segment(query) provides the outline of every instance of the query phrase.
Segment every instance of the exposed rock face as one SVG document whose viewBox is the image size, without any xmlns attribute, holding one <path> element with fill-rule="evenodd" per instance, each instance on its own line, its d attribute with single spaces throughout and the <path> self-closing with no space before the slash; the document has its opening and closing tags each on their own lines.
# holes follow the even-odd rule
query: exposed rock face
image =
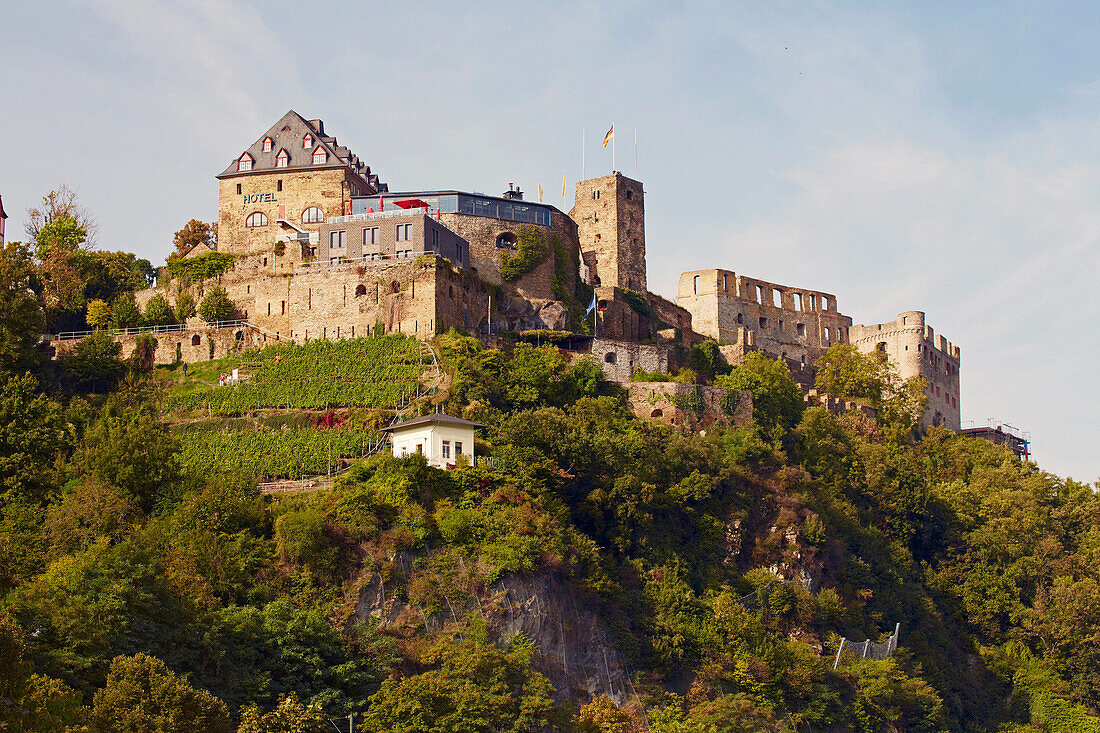
<svg viewBox="0 0 1100 733">
<path fill-rule="evenodd" d="M 595 612 L 582 606 L 569 580 L 560 574 L 542 573 L 528 577 L 509 575 L 497 582 L 466 606 L 453 606 L 437 617 L 426 616 L 420 609 L 399 599 L 392 589 L 385 589 L 380 576 L 374 575 L 361 586 L 355 610 L 349 622 L 365 622 L 373 617 L 384 628 L 421 628 L 430 632 L 439 631 L 467 613 L 479 610 L 487 618 L 494 641 L 505 642 L 521 632 L 533 642 L 538 650 L 534 666 L 553 683 L 558 700 L 584 700 L 604 694 L 621 704 L 631 697 L 632 691 L 622 655 L 612 646 L 609 633 Z"/>
</svg>

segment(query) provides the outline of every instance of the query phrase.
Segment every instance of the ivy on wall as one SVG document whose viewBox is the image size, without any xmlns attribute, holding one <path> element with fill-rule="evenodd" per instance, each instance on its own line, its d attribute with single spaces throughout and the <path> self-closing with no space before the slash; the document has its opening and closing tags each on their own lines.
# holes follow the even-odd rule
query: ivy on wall
<svg viewBox="0 0 1100 733">
<path fill-rule="evenodd" d="M 225 272 L 234 264 L 236 257 L 231 254 L 219 252 L 210 252 L 192 258 L 184 259 L 170 259 L 167 263 L 167 269 L 171 277 L 186 282 L 199 282 L 219 276 Z"/>
<path fill-rule="evenodd" d="M 502 278 L 507 281 L 514 281 L 531 271 L 546 260 L 550 252 L 550 246 L 544 233 L 538 228 L 531 226 L 523 226 L 518 229 L 517 236 L 517 255 L 511 255 L 506 252 L 502 253 L 501 268 Z"/>
</svg>

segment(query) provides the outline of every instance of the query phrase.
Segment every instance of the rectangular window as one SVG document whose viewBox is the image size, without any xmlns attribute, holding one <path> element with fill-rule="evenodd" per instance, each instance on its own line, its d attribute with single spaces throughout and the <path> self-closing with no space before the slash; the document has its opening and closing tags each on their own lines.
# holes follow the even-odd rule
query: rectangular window
<svg viewBox="0 0 1100 733">
<path fill-rule="evenodd" d="M 330 248 L 341 248 L 346 246 L 346 231 L 334 231 L 330 233 Z"/>
<path fill-rule="evenodd" d="M 404 224 L 404 231 L 405 241 L 411 240 L 411 228 L 412 228 L 411 224 Z"/>
<path fill-rule="evenodd" d="M 808 294 L 808 302 L 809 310 L 811 311 L 815 310 L 816 300 L 816 296 L 813 294 Z"/>
<path fill-rule="evenodd" d="M 337 264 L 339 260 L 339 257 L 330 257 L 330 264 Z"/>
<path fill-rule="evenodd" d="M 766 317 L 760 317 L 759 320 L 759 324 L 760 328 L 767 328 L 768 324 L 768 321 Z"/>
<path fill-rule="evenodd" d="M 366 245 L 378 244 L 378 227 L 373 227 L 363 229 L 363 244 Z"/>
<path fill-rule="evenodd" d="M 763 287 L 757 284 L 756 288 L 756 299 L 758 303 L 763 304 Z"/>
<path fill-rule="evenodd" d="M 455 455 L 456 457 L 463 454 L 463 445 L 461 441 L 455 441 Z"/>
<path fill-rule="evenodd" d="M 821 296 L 821 304 L 822 310 L 829 310 L 829 300 L 827 296 Z"/>
<path fill-rule="evenodd" d="M 722 277 L 723 279 L 723 291 L 724 291 L 728 292 L 728 274 L 724 273 Z"/>
<path fill-rule="evenodd" d="M 693 293 L 698 295 L 699 289 L 699 284 L 700 276 L 696 274 L 693 278 Z"/>
<path fill-rule="evenodd" d="M 799 323 L 796 326 L 796 332 L 798 336 L 805 336 L 805 324 Z"/>
<path fill-rule="evenodd" d="M 423 444 L 419 442 L 416 446 L 416 450 L 417 454 L 423 454 Z"/>
<path fill-rule="evenodd" d="M 830 338 L 830 328 L 825 326 L 824 331 L 824 338 L 825 342 L 829 342 Z"/>
<path fill-rule="evenodd" d="M 792 294 L 794 310 L 798 311 L 802 311 L 802 295 L 799 293 Z"/>
<path fill-rule="evenodd" d="M 442 459 L 450 459 L 450 441 L 446 440 L 442 440 Z"/>
<path fill-rule="evenodd" d="M 778 308 L 783 308 L 782 296 L 782 292 L 777 289 L 773 289 L 772 295 L 773 305 Z"/>
</svg>

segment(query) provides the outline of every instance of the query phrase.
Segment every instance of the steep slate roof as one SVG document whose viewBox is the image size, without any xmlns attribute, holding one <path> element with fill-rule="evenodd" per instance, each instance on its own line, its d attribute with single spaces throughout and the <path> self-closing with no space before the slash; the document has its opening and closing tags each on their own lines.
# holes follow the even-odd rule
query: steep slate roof
<svg viewBox="0 0 1100 733">
<path fill-rule="evenodd" d="M 319 120 L 308 121 L 291 109 L 261 137 L 232 161 L 227 169 L 215 177 L 220 179 L 276 170 L 276 156 L 285 148 L 289 158 L 287 167 L 278 169 L 291 171 L 313 169 L 348 168 L 359 176 L 367 190 L 375 193 L 388 191 L 388 186 L 380 182 L 378 177 L 348 147 L 339 145 L 335 137 L 325 135 L 323 122 Z M 253 158 L 251 171 L 237 171 L 238 159 L 246 152 Z M 315 166 L 312 161 L 314 152 L 320 145 L 328 154 L 328 162 Z M 263 152 L 263 140 L 268 137 L 273 140 L 272 149 L 268 152 Z M 313 145 L 303 149 L 302 142 L 307 132 L 313 139 Z"/>
<path fill-rule="evenodd" d="M 429 415 L 413 418 L 400 423 L 382 428 L 382 431 L 392 431 L 425 424 L 433 423 L 460 426 L 466 426 L 475 428 L 482 428 L 484 425 L 461 418 L 440 413 L 435 413 Z"/>
</svg>

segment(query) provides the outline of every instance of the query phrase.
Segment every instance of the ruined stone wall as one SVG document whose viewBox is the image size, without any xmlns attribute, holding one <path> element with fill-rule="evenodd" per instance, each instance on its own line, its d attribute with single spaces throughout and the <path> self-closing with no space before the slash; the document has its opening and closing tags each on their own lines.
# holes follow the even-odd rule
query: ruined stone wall
<svg viewBox="0 0 1100 733">
<path fill-rule="evenodd" d="M 575 204 L 569 215 L 577 224 L 581 251 L 586 253 L 586 262 L 595 262 L 590 278 L 591 284 L 607 287 L 621 287 L 645 293 L 647 289 L 643 188 L 641 183 L 616 172 L 608 176 L 577 182 L 575 189 Z"/>
<path fill-rule="evenodd" d="M 279 219 L 287 220 L 303 231 L 316 232 L 319 224 L 302 222 L 303 212 L 309 207 L 316 206 L 322 210 L 326 218 L 343 215 L 350 200 L 348 192 L 351 173 L 344 168 L 300 171 L 280 170 L 239 175 L 219 180 L 218 251 L 240 254 L 271 252 L 277 235 L 292 230 L 277 223 Z M 250 228 L 246 226 L 246 218 L 255 211 L 267 215 L 268 225 Z"/>
<path fill-rule="evenodd" d="M 628 382 L 636 367 L 649 372 L 667 372 L 669 368 L 669 346 L 645 344 L 598 337 L 592 340 L 588 353 L 598 362 L 608 380 L 623 383 Z"/>
<path fill-rule="evenodd" d="M 691 313 L 693 330 L 723 343 L 736 343 L 741 337 L 738 329 L 742 327 L 753 332 L 756 348 L 805 363 L 815 362 L 832 343 L 847 343 L 851 318 L 838 312 L 835 295 L 824 292 L 791 287 L 737 275 L 731 271 L 713 269 L 685 272 L 680 277 L 677 303 Z"/>
<path fill-rule="evenodd" d="M 928 405 L 922 422 L 922 426 L 941 425 L 953 430 L 960 430 L 961 424 L 959 381 L 960 349 L 941 336 L 937 336 L 932 328 L 926 324 L 925 313 L 918 311 L 900 313 L 894 322 L 868 325 L 854 325 L 848 330 L 851 343 L 864 353 L 882 352 L 898 365 L 900 375 L 904 380 L 914 376 L 923 377 L 928 383 Z"/>
<path fill-rule="evenodd" d="M 193 326 L 185 330 L 145 334 L 145 336 L 155 339 L 154 364 L 194 363 L 231 356 L 243 349 L 258 346 L 262 340 L 259 334 L 253 330 L 243 326 L 228 328 L 209 328 L 199 319 L 190 319 L 188 325 Z M 61 359 L 73 353 L 82 339 L 51 342 L 52 358 Z M 123 345 L 120 358 L 127 359 L 132 356 L 138 341 L 143 335 L 115 335 L 115 340 Z M 177 344 L 180 352 L 177 359 Z"/>
<path fill-rule="evenodd" d="M 752 393 L 746 390 L 730 390 L 717 387 L 669 382 L 633 382 L 628 384 L 628 406 L 637 417 L 650 418 L 695 431 L 712 427 L 716 424 L 740 427 L 746 425 L 752 420 L 753 410 Z"/>
</svg>

